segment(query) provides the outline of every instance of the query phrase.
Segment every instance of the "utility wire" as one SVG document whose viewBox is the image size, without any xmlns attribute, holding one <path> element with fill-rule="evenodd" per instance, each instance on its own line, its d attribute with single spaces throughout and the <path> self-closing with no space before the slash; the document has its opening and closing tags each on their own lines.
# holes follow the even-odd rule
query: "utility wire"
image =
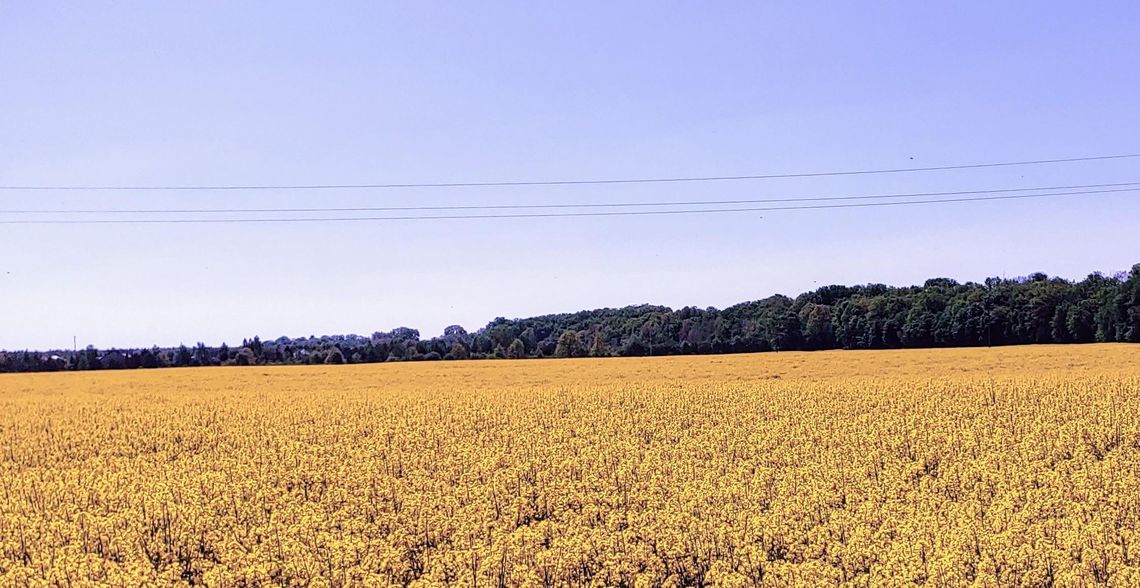
<svg viewBox="0 0 1140 588">
<path fill-rule="evenodd" d="M 296 223 L 437 220 L 460 219 L 488 219 L 632 216 L 697 214 L 769 211 L 809 210 L 857 208 L 991 201 L 1132 192 L 1140 191 L 1140 187 L 1093 191 L 1059 192 L 1044 194 L 1024 194 L 906 201 L 874 202 L 785 206 L 680 210 L 623 211 L 552 213 L 492 214 L 464 214 L 429 216 L 420 215 L 369 217 L 340 217 L 201 219 L 109 219 L 87 220 L 0 220 L 2 225 L 75 225 L 98 224 L 236 224 L 259 223 Z"/>
<path fill-rule="evenodd" d="M 840 201 L 847 201 L 986 194 L 1041 191 L 1070 190 L 1140 186 L 1140 182 L 1113 183 L 958 191 L 926 192 L 896 194 L 794 198 L 780 198 L 651 202 L 568 203 L 546 204 L 451 205 L 419 206 L 316 207 L 302 208 L 235 208 L 225 209 L 209 208 L 187 209 L 64 209 L 48 210 L 26 209 L 0 209 L 0 214 L 27 215 L 81 214 L 88 215 L 115 214 L 219 214 L 242 213 L 313 213 L 407 211 L 493 210 L 546 209 L 571 209 L 694 206 Z"/>
<path fill-rule="evenodd" d="M 187 190 L 213 191 L 294 190 L 381 189 L 404 188 L 444 188 L 618 184 L 699 182 L 753 180 L 909 173 L 1052 164 L 1126 159 L 1140 157 L 1140 153 L 1036 160 L 902 168 L 872 169 L 823 172 L 712 176 L 567 180 L 415 183 L 309 184 L 287 185 L 44 185 L 0 185 L 0 190 L 9 191 L 21 190 L 92 191 L 164 191 Z"/>
</svg>

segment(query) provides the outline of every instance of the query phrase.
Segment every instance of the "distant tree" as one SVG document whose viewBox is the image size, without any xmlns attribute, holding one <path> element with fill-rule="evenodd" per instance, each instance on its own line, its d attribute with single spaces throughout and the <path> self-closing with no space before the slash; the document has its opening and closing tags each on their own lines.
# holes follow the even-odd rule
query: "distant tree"
<svg viewBox="0 0 1140 588">
<path fill-rule="evenodd" d="M 929 347 L 933 345 L 933 326 L 936 319 L 935 315 L 921 307 L 915 305 L 907 315 L 901 330 L 901 340 L 907 347 Z"/>
<path fill-rule="evenodd" d="M 1050 322 L 1051 332 L 1051 341 L 1057 343 L 1069 343 L 1074 341 L 1069 327 L 1070 323 L 1068 319 L 1075 307 L 1067 301 L 1063 300 L 1054 305 L 1054 315 Z"/>
<path fill-rule="evenodd" d="M 468 350 L 460 341 L 456 341 L 452 346 L 449 352 L 446 354 L 445 359 L 459 360 L 468 358 Z"/>
<path fill-rule="evenodd" d="M 506 357 L 513 359 L 521 359 L 526 357 L 526 350 L 525 345 L 521 339 L 516 338 L 511 342 L 506 351 Z"/>
<path fill-rule="evenodd" d="M 467 337 L 468 333 L 461 325 L 451 325 L 444 328 L 443 337 L 449 339 L 459 339 Z"/>
<path fill-rule="evenodd" d="M 159 368 L 159 363 L 155 353 L 149 349 L 144 349 L 139 354 L 139 367 L 147 369 Z"/>
<path fill-rule="evenodd" d="M 524 345 L 526 354 L 530 354 L 538 351 L 539 339 L 533 327 L 527 327 L 519 334 L 518 338 Z"/>
<path fill-rule="evenodd" d="M 832 307 L 825 304 L 808 303 L 801 309 L 799 314 L 804 342 L 808 349 L 828 349 L 834 347 L 835 343 L 832 322 Z"/>
<path fill-rule="evenodd" d="M 802 341 L 801 327 L 798 316 L 790 310 L 786 310 L 776 313 L 771 319 L 767 331 L 769 346 L 775 351 L 799 349 Z"/>
<path fill-rule="evenodd" d="M 484 329 L 482 334 L 496 344 L 506 347 L 515 337 L 511 321 L 503 317 L 497 317 L 488 324 Z"/>
<path fill-rule="evenodd" d="M 584 351 L 579 334 L 573 330 L 565 330 L 558 339 L 554 352 L 554 356 L 563 358 L 570 357 L 583 357 Z"/>
<path fill-rule="evenodd" d="M 470 344 L 471 342 L 470 348 L 473 352 L 484 355 L 489 354 L 493 354 L 495 348 L 502 345 L 497 343 L 493 339 L 482 334 L 477 334 L 473 336 L 469 336 Z"/>
<path fill-rule="evenodd" d="M 627 340 L 623 345 L 620 352 L 620 355 L 628 357 L 638 357 L 647 355 L 647 348 L 635 334 Z"/>
<path fill-rule="evenodd" d="M 1123 340 L 1131 342 L 1140 342 L 1140 264 L 1136 264 L 1132 268 L 1127 280 L 1121 285 L 1118 303 L 1120 314 L 1124 319 Z"/>
<path fill-rule="evenodd" d="M 125 369 L 127 364 L 125 355 L 117 349 L 111 349 L 100 358 L 104 369 Z"/>
<path fill-rule="evenodd" d="M 180 345 L 176 353 L 174 364 L 179 367 L 184 367 L 189 366 L 193 357 L 189 349 L 184 345 Z"/>
<path fill-rule="evenodd" d="M 595 333 L 589 349 L 589 356 L 594 357 L 608 357 L 612 355 L 612 353 L 603 336 L 599 333 Z"/>
<path fill-rule="evenodd" d="M 1065 317 L 1066 327 L 1072 341 L 1078 343 L 1086 343 L 1096 341 L 1095 303 L 1089 300 L 1083 300 L 1071 305 Z"/>
<path fill-rule="evenodd" d="M 234 355 L 234 364 L 240 366 L 246 366 L 255 365 L 257 362 L 257 357 L 254 353 L 253 350 L 248 347 L 243 347 Z"/>
<path fill-rule="evenodd" d="M 345 358 L 343 353 L 339 348 L 334 346 L 328 352 L 325 358 L 324 364 L 336 365 L 345 364 Z"/>
<path fill-rule="evenodd" d="M 191 365 L 204 366 L 208 366 L 213 365 L 211 351 L 206 347 L 204 343 L 200 342 L 196 345 L 193 357 L 191 361 Z"/>
<path fill-rule="evenodd" d="M 99 352 L 94 346 L 89 345 L 81 352 L 87 368 L 84 369 L 95 370 L 101 369 L 102 366 L 99 357 Z"/>
</svg>

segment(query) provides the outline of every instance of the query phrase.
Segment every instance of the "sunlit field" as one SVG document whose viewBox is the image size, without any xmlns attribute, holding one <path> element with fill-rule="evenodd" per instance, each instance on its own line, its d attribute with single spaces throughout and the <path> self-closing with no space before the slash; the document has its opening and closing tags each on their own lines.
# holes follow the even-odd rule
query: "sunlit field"
<svg viewBox="0 0 1140 588">
<path fill-rule="evenodd" d="M 577 585 L 961 586 L 1140 585 L 1140 345 L 1087 345 L 955 350 L 833 352 L 593 360 L 484 361 L 0 375 L 0 585 L 208 585 L 212 586 Z"/>
</svg>

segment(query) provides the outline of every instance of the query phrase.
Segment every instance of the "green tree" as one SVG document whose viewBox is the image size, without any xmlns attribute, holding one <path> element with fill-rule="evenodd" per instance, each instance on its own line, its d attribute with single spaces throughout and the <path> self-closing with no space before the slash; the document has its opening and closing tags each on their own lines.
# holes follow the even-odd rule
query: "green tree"
<svg viewBox="0 0 1140 588">
<path fill-rule="evenodd" d="M 515 338 L 508 347 L 506 351 L 506 357 L 513 359 L 521 359 L 526 357 L 526 350 L 525 345 L 521 339 Z"/>
<path fill-rule="evenodd" d="M 802 325 L 802 331 L 806 346 L 810 349 L 827 349 L 833 347 L 835 343 L 832 324 L 832 308 L 828 305 L 812 303 L 806 303 L 799 313 L 799 318 Z"/>
<path fill-rule="evenodd" d="M 184 345 L 180 345 L 175 356 L 175 364 L 180 367 L 190 366 L 192 358 L 192 354 L 188 348 Z"/>
<path fill-rule="evenodd" d="M 145 369 L 151 369 L 159 367 L 158 359 L 155 353 L 149 349 L 144 349 L 139 355 L 139 366 Z"/>
<path fill-rule="evenodd" d="M 1120 315 L 1125 318 L 1123 340 L 1130 342 L 1140 342 L 1140 264 L 1136 264 L 1132 268 L 1127 280 L 1121 286 L 1119 298 Z"/>
<path fill-rule="evenodd" d="M 589 350 L 589 355 L 592 357 L 608 357 L 612 355 L 610 348 L 606 343 L 605 338 L 599 333 L 595 333 Z"/>
<path fill-rule="evenodd" d="M 466 359 L 469 357 L 467 348 L 460 342 L 457 341 L 452 345 L 450 350 L 445 357 L 445 359 L 453 359 L 457 360 Z"/>
<path fill-rule="evenodd" d="M 86 369 L 93 370 L 101 369 L 102 365 L 99 359 L 99 351 L 93 346 L 89 344 L 82 353 L 86 360 Z"/>
<path fill-rule="evenodd" d="M 567 329 L 558 339 L 555 350 L 554 355 L 561 358 L 572 357 L 582 357 L 584 354 L 583 346 L 579 335 L 576 331 Z"/>
<path fill-rule="evenodd" d="M 325 364 L 336 365 L 345 364 L 345 358 L 343 353 L 339 348 L 334 346 L 329 351 L 324 361 Z"/>
<path fill-rule="evenodd" d="M 257 358 L 253 351 L 248 347 L 243 347 L 235 354 L 234 361 L 237 366 L 246 366 L 255 365 L 257 362 Z"/>
</svg>

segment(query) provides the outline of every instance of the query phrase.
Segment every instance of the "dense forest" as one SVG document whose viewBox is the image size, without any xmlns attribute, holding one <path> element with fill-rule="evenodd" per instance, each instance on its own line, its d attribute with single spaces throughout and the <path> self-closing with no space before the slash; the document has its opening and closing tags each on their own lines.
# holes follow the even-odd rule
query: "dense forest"
<svg viewBox="0 0 1140 588">
<path fill-rule="evenodd" d="M 645 305 L 516 319 L 497 318 L 475 333 L 453 325 L 437 337 L 422 339 L 417 330 L 403 327 L 369 336 L 347 335 L 263 340 L 256 336 L 233 348 L 227 345 L 140 349 L 19 351 L 0 352 L 0 372 L 49 371 L 231 365 L 360 363 L 413 360 L 632 356 L 739 353 L 790 350 L 920 348 L 1049 343 L 1140 342 L 1140 267 L 1138 263 L 1126 274 L 1106 276 L 1096 272 L 1078 283 L 1037 273 L 1016 279 L 990 278 L 981 283 L 962 283 L 946 278 L 928 279 L 922 286 L 892 287 L 880 284 L 823 287 L 795 298 L 779 295 L 722 309 L 687 307 L 676 310 L 661 306 Z"/>
</svg>

